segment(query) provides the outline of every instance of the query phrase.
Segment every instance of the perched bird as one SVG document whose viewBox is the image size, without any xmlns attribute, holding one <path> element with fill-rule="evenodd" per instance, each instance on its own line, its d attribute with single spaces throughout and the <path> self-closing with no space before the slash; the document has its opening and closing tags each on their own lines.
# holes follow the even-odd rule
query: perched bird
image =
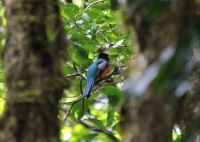
<svg viewBox="0 0 200 142">
<path fill-rule="evenodd" d="M 79 102 L 81 99 L 83 102 L 82 108 L 81 110 L 80 117 L 83 116 L 84 110 L 84 99 L 85 97 L 89 98 L 91 94 L 92 90 L 96 80 L 99 78 L 103 78 L 109 71 L 109 59 L 108 54 L 102 53 L 101 52 L 98 56 L 98 59 L 88 68 L 87 77 L 87 82 L 86 87 L 83 93 L 83 95 L 76 100 L 71 102 L 67 102 L 68 104 L 72 104 L 72 106 L 70 109 L 71 111 L 71 108 L 73 107 L 75 103 Z M 68 112 L 67 116 L 69 114 Z"/>
<path fill-rule="evenodd" d="M 81 98 L 85 98 L 85 97 L 89 98 L 91 93 L 96 80 L 99 78 L 103 78 L 109 71 L 109 59 L 108 54 L 104 53 L 100 53 L 98 56 L 98 59 L 88 68 L 87 77 L 87 82 L 86 87 L 83 94 Z"/>
</svg>

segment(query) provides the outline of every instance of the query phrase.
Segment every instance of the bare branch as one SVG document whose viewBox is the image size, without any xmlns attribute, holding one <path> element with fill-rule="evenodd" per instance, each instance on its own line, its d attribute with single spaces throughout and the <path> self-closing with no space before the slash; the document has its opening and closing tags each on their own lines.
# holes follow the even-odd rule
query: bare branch
<svg viewBox="0 0 200 142">
<path fill-rule="evenodd" d="M 73 62 L 74 69 L 78 72 L 79 72 L 77 68 L 75 63 Z"/>
<path fill-rule="evenodd" d="M 85 76 L 81 73 L 77 67 L 77 66 L 74 62 L 73 64 L 74 68 L 76 71 L 77 72 L 69 75 L 66 75 L 65 78 L 73 77 L 78 76 L 80 76 L 82 79 L 87 80 Z"/>
<path fill-rule="evenodd" d="M 83 125 L 85 127 L 93 130 L 94 131 L 104 133 L 106 135 L 115 142 L 120 142 L 120 140 L 113 135 L 115 134 L 113 134 L 109 131 L 104 131 L 101 129 L 94 127 L 91 126 L 87 124 L 82 121 L 78 122 Z"/>
<path fill-rule="evenodd" d="M 83 79 L 81 79 L 80 82 L 80 90 L 82 95 L 83 95 L 82 84 Z"/>
<path fill-rule="evenodd" d="M 63 120 L 66 120 L 72 109 L 75 104 L 76 103 L 72 104 L 67 114 L 66 115 L 65 119 Z"/>
<path fill-rule="evenodd" d="M 80 115 L 81 118 L 83 116 L 84 106 L 84 99 L 82 99 L 82 107 Z"/>
<path fill-rule="evenodd" d="M 121 66 L 118 64 L 120 63 L 117 64 L 118 70 L 119 72 L 122 80 L 120 81 L 124 81 L 125 79 L 124 75 L 123 74 L 123 70 Z"/>
</svg>

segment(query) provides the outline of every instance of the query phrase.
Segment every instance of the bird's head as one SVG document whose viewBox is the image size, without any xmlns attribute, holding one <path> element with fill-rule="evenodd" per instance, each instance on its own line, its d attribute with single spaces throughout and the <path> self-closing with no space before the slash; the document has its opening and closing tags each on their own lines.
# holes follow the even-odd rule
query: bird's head
<svg viewBox="0 0 200 142">
<path fill-rule="evenodd" d="M 108 61 L 109 63 L 109 58 L 108 54 L 104 53 L 99 53 L 98 58 L 104 59 Z"/>
</svg>

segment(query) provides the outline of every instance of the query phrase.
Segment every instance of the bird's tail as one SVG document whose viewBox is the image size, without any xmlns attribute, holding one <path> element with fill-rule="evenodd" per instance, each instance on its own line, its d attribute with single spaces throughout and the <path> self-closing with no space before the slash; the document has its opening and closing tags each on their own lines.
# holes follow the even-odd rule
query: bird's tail
<svg viewBox="0 0 200 142">
<path fill-rule="evenodd" d="M 84 91 L 83 96 L 80 98 L 83 98 L 87 96 L 87 98 L 89 98 L 92 91 L 93 85 L 94 87 L 95 79 L 93 78 L 88 78 L 87 81 L 86 87 Z"/>
</svg>

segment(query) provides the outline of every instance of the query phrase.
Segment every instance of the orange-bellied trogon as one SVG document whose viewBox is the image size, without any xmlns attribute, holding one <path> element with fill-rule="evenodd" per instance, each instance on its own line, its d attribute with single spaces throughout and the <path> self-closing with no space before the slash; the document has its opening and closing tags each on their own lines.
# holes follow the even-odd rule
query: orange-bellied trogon
<svg viewBox="0 0 200 142">
<path fill-rule="evenodd" d="M 109 59 L 108 54 L 104 53 L 100 53 L 98 56 L 98 59 L 88 68 L 87 77 L 87 82 L 86 87 L 84 91 L 83 96 L 80 98 L 85 98 L 85 97 L 89 98 L 91 93 L 96 80 L 99 78 L 103 78 L 109 71 Z"/>
</svg>

